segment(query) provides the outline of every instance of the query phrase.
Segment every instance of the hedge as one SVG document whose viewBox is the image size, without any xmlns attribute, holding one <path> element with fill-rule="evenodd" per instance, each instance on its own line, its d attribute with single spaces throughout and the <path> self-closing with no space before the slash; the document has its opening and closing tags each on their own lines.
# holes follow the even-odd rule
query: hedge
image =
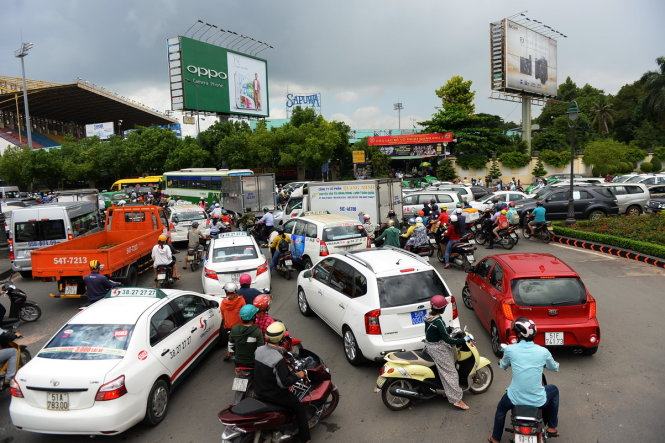
<svg viewBox="0 0 665 443">
<path fill-rule="evenodd" d="M 554 233 L 557 235 L 595 242 L 626 249 L 660 258 L 665 258 L 665 245 L 656 244 L 617 236 L 569 228 L 564 226 L 554 225 Z"/>
</svg>

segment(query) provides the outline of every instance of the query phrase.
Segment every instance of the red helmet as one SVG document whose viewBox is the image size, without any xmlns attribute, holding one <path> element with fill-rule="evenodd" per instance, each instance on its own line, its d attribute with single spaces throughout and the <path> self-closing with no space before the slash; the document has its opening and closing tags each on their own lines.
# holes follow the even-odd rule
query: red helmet
<svg viewBox="0 0 665 443">
<path fill-rule="evenodd" d="M 512 201 L 510 203 L 509 201 L 509 206 L 511 207 L 515 207 L 515 203 L 516 202 Z"/>
<path fill-rule="evenodd" d="M 259 295 L 254 298 L 253 305 L 259 309 L 261 311 L 267 311 L 271 303 L 271 296 L 267 294 L 263 294 Z"/>
<path fill-rule="evenodd" d="M 252 280 L 250 275 L 246 273 L 244 273 L 240 275 L 239 280 L 239 284 L 242 286 L 247 285 L 251 285 Z"/>
<path fill-rule="evenodd" d="M 422 216 L 426 215 L 425 214 L 423 210 L 419 210 L 418 213 L 418 215 L 422 217 Z"/>
<path fill-rule="evenodd" d="M 448 303 L 447 299 L 442 295 L 435 295 L 431 298 L 430 303 L 431 301 L 431 307 L 434 309 L 444 309 Z"/>
</svg>

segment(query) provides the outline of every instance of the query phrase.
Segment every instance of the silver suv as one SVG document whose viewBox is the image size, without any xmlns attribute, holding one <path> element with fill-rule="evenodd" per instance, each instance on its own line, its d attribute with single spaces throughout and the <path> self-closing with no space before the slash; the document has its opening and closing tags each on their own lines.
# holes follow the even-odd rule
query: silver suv
<svg viewBox="0 0 665 443">
<path fill-rule="evenodd" d="M 616 197 L 620 215 L 621 214 L 634 215 L 639 215 L 645 211 L 650 195 L 646 185 L 639 183 L 622 182 L 624 183 L 609 183 L 603 184 L 603 186 L 609 188 Z"/>
</svg>

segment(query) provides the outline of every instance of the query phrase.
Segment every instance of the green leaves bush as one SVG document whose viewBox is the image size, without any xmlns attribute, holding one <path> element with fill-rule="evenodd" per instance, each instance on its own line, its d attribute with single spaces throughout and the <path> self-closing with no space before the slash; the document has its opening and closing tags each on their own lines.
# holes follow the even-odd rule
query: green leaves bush
<svg viewBox="0 0 665 443">
<path fill-rule="evenodd" d="M 505 166 L 512 169 L 517 169 L 526 166 L 530 163 L 531 158 L 529 155 L 515 151 L 505 152 L 499 156 L 499 161 Z"/>
<path fill-rule="evenodd" d="M 662 164 L 661 160 L 654 156 L 651 160 L 652 167 L 652 171 L 655 172 L 660 172 L 662 169 Z"/>
<path fill-rule="evenodd" d="M 557 151 L 546 149 L 540 152 L 540 159 L 546 164 L 552 166 L 556 168 L 560 168 L 566 165 L 570 162 L 570 153 L 567 151 Z"/>
<path fill-rule="evenodd" d="M 648 173 L 653 171 L 653 166 L 651 162 L 645 162 L 642 162 L 640 166 L 640 170 L 645 173 Z"/>
</svg>

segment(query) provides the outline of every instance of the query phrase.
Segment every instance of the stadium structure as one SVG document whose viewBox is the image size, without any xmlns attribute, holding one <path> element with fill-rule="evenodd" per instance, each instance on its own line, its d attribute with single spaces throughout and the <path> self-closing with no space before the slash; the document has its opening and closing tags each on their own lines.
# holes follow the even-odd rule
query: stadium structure
<svg viewBox="0 0 665 443">
<path fill-rule="evenodd" d="M 60 146 L 65 136 L 70 135 L 77 139 L 85 137 L 85 124 L 113 122 L 115 134 L 121 134 L 126 130 L 142 126 L 168 125 L 177 123 L 177 120 L 159 111 L 117 94 L 107 89 L 77 78 L 76 83 L 64 84 L 35 80 L 26 80 L 29 108 L 32 130 L 33 148 L 50 148 Z M 0 76 L 0 150 L 4 150 L 7 146 L 27 146 L 22 87 L 22 79 L 18 77 Z"/>
</svg>

